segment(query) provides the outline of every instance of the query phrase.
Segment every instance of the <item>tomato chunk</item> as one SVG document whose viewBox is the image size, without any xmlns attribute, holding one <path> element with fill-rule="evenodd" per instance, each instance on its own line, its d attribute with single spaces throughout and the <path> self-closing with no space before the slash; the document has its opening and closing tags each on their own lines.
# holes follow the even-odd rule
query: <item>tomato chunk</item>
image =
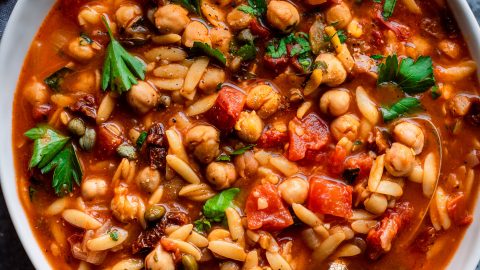
<svg viewBox="0 0 480 270">
<path fill-rule="evenodd" d="M 312 113 L 301 119 L 295 118 L 289 122 L 289 133 L 290 141 L 287 158 L 292 161 L 297 161 L 305 158 L 307 150 L 317 151 L 322 149 L 330 140 L 330 135 L 327 123 L 314 113 Z"/>
<path fill-rule="evenodd" d="M 346 170 L 359 169 L 359 171 L 357 179 L 361 179 L 369 175 L 371 168 L 373 164 L 373 159 L 368 154 L 364 153 L 360 153 L 360 154 L 353 156 L 347 158 L 345 162 L 344 167 Z"/>
<path fill-rule="evenodd" d="M 458 192 L 451 195 L 447 202 L 447 211 L 450 217 L 454 222 L 455 224 L 460 226 L 472 224 L 473 220 L 473 216 L 467 212 L 467 202 L 465 196 L 463 192 Z"/>
<path fill-rule="evenodd" d="M 330 153 L 329 158 L 329 169 L 332 173 L 337 174 L 339 174 L 343 172 L 344 167 L 344 163 L 347 153 L 344 147 L 337 145 L 334 150 Z"/>
<path fill-rule="evenodd" d="M 262 184 L 264 185 L 259 185 L 253 188 L 246 201 L 246 211 L 248 228 L 252 230 L 260 229 L 269 230 L 281 230 L 293 224 L 293 218 L 283 203 L 274 185 L 270 184 Z"/>
<path fill-rule="evenodd" d="M 352 193 L 353 191 L 352 187 L 342 183 L 325 179 L 319 176 L 314 176 L 310 178 L 310 187 L 308 201 L 308 208 L 314 212 L 322 214 L 327 214 L 339 217 L 346 218 L 350 217 L 352 214 Z"/>
<path fill-rule="evenodd" d="M 226 132 L 230 132 L 238 119 L 246 101 L 246 97 L 244 93 L 243 93 L 238 90 L 228 86 L 223 86 L 219 92 L 216 101 L 214 105 L 206 114 L 206 116 L 212 124 L 222 131 Z"/>
<path fill-rule="evenodd" d="M 267 129 L 263 132 L 261 136 L 257 142 L 257 146 L 263 148 L 268 148 L 281 147 L 287 143 L 288 141 L 288 134 L 289 133 L 280 131 L 272 127 L 268 128 L 267 126 Z"/>
</svg>

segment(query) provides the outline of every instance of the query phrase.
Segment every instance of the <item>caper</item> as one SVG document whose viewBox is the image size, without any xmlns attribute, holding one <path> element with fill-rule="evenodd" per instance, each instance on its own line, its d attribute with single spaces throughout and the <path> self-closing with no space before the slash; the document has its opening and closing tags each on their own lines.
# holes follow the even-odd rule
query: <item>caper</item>
<svg viewBox="0 0 480 270">
<path fill-rule="evenodd" d="M 156 221 L 162 218 L 166 212 L 166 208 L 161 205 L 152 205 L 147 208 L 144 215 L 145 219 L 146 220 L 150 222 Z"/>
<path fill-rule="evenodd" d="M 183 256 L 182 254 L 182 264 L 184 268 L 184 270 L 198 270 L 198 265 L 195 259 L 192 255 L 188 254 L 184 254 Z"/>
<path fill-rule="evenodd" d="M 86 128 L 85 133 L 79 140 L 79 144 L 82 149 L 86 151 L 91 151 L 93 148 L 95 144 L 96 138 L 96 133 L 94 129 L 90 128 Z"/>
<path fill-rule="evenodd" d="M 240 41 L 247 42 L 252 42 L 254 39 L 254 37 L 250 30 L 251 29 L 244 29 L 237 35 L 237 39 Z"/>
<path fill-rule="evenodd" d="M 69 131 L 75 135 L 78 136 L 82 136 L 85 134 L 86 128 L 85 124 L 82 119 L 78 118 L 74 118 L 68 122 L 67 126 Z"/>
<path fill-rule="evenodd" d="M 170 96 L 166 95 L 162 95 L 160 98 L 160 100 L 159 104 L 164 107 L 167 108 L 171 105 L 172 100 Z"/>
<path fill-rule="evenodd" d="M 117 147 L 117 154 L 122 157 L 129 159 L 129 160 L 133 160 L 137 158 L 136 148 L 126 143 L 125 143 Z"/>
</svg>

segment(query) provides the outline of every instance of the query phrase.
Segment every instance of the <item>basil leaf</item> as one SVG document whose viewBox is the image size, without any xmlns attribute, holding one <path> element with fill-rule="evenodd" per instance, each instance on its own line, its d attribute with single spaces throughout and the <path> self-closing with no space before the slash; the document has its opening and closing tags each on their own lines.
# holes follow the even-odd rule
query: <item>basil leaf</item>
<svg viewBox="0 0 480 270">
<path fill-rule="evenodd" d="M 419 108 L 421 104 L 419 100 L 416 98 L 411 97 L 407 97 L 402 99 L 389 108 L 381 108 L 381 110 L 383 117 L 384 121 L 387 122 L 395 119 L 406 113 L 410 112 L 415 109 Z"/>
<path fill-rule="evenodd" d="M 387 19 L 392 16 L 397 0 L 385 0 L 385 2 L 383 8 L 383 12 L 382 14 L 385 19 Z"/>
<path fill-rule="evenodd" d="M 60 87 L 64 80 L 65 76 L 71 72 L 72 72 L 71 68 L 63 67 L 61 68 L 44 79 L 45 84 L 50 87 L 50 88 L 56 92 L 60 91 Z"/>
<path fill-rule="evenodd" d="M 216 222 L 220 222 L 224 219 L 225 215 L 225 210 L 231 206 L 232 202 L 236 195 L 240 192 L 240 188 L 231 188 L 226 190 L 225 190 L 208 200 L 203 207 L 203 213 L 205 217 L 209 220 Z"/>
<path fill-rule="evenodd" d="M 217 49 L 213 49 L 211 46 L 206 43 L 200 42 L 195 41 L 191 50 L 194 53 L 200 54 L 208 56 L 213 59 L 217 60 L 220 63 L 225 66 L 226 64 L 226 58 L 224 54 L 221 51 Z"/>
</svg>

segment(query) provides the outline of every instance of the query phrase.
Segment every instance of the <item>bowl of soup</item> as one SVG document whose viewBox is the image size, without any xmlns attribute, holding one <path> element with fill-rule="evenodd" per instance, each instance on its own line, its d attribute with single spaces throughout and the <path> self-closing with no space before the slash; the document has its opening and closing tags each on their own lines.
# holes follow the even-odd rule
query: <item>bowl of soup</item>
<svg viewBox="0 0 480 270">
<path fill-rule="evenodd" d="M 0 134 L 5 153 L 0 157 L 2 188 L 14 224 L 30 258 L 37 269 L 345 269 L 474 269 L 480 257 L 477 239 L 480 233 L 476 203 L 480 157 L 480 104 L 478 72 L 480 29 L 465 1 L 352 1 L 348 0 L 252 1 L 76 0 L 19 1 L 9 22 L 0 48 L 0 72 L 4 88 L 0 95 L 5 111 L 0 120 L 5 131 Z"/>
</svg>

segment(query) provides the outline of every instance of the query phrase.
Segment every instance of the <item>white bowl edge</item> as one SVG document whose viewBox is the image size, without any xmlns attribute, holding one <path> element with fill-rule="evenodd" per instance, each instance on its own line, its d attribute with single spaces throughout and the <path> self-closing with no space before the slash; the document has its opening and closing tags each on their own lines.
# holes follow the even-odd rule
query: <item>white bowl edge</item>
<svg viewBox="0 0 480 270">
<path fill-rule="evenodd" d="M 10 216 L 23 246 L 36 269 L 50 269 L 50 265 L 34 236 L 25 212 L 19 199 L 13 160 L 12 135 L 12 114 L 13 98 L 20 72 L 24 63 L 25 56 L 29 49 L 32 41 L 42 23 L 52 6 L 55 0 L 19 0 L 16 5 L 7 24 L 0 46 L 0 80 L 3 86 L 0 92 L 0 105 L 3 111 L 0 115 L 0 125 L 4 130 L 0 135 L 3 150 L 0 156 L 0 182 Z M 462 269 L 467 270 L 474 270 L 480 259 L 480 213 L 480 201 L 477 201 L 474 216 L 474 223 L 470 225 L 456 253 L 447 269 L 452 270 Z M 480 66 L 480 28 L 466 0 L 447 0 L 464 36 L 465 40 L 469 46 L 471 55 Z M 476 72 L 480 79 L 480 67 Z M 9 61 L 9 59 L 19 60 L 21 61 Z"/>
</svg>

